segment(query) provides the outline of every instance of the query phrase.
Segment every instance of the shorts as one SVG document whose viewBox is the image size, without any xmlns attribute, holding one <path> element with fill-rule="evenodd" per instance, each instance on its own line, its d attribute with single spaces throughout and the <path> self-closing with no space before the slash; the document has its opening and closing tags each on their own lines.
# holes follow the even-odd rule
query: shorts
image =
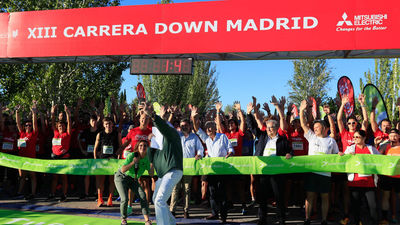
<svg viewBox="0 0 400 225">
<path fill-rule="evenodd" d="M 395 178 L 393 177 L 380 175 L 379 178 L 378 183 L 378 187 L 383 190 L 387 191 L 391 191 L 393 187 L 396 193 L 400 193 L 400 178 Z"/>
<path fill-rule="evenodd" d="M 325 193 L 329 193 L 331 189 L 331 177 L 321 175 L 313 173 L 307 173 L 305 177 L 304 189 L 308 192 Z"/>
</svg>

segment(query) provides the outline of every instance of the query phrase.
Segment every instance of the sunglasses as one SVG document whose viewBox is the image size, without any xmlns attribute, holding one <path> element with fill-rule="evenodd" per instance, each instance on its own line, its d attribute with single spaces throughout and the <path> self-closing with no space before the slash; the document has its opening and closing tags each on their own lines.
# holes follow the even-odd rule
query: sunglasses
<svg viewBox="0 0 400 225">
<path fill-rule="evenodd" d="M 363 137 L 359 136 L 354 136 L 354 139 L 361 139 Z"/>
<path fill-rule="evenodd" d="M 346 124 L 351 125 L 355 125 L 357 123 L 355 122 L 349 122 Z"/>
<path fill-rule="evenodd" d="M 25 124 L 25 127 L 32 127 L 32 124 Z"/>
</svg>

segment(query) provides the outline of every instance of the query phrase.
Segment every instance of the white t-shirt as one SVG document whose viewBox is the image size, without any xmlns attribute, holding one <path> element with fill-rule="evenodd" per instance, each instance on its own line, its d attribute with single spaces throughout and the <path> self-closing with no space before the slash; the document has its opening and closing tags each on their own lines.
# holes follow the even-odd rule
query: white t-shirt
<svg viewBox="0 0 400 225">
<path fill-rule="evenodd" d="M 278 139 L 278 135 L 277 135 L 272 139 L 268 137 L 268 139 L 267 144 L 266 144 L 263 152 L 263 156 L 276 156 L 276 144 Z"/>
<path fill-rule="evenodd" d="M 314 155 L 333 154 L 337 154 L 339 151 L 338 146 L 336 142 L 332 137 L 328 136 L 323 138 L 321 137 L 317 137 L 314 132 L 310 129 L 309 129 L 307 133 L 303 136 L 309 141 L 309 146 L 308 155 Z M 331 172 L 316 172 L 316 174 L 318 174 L 326 176 L 331 176 Z"/>
</svg>

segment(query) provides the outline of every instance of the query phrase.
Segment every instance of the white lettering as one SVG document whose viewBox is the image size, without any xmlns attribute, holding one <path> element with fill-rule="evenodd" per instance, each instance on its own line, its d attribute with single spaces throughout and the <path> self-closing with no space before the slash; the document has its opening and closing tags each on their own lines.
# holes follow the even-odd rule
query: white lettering
<svg viewBox="0 0 400 225">
<path fill-rule="evenodd" d="M 80 36 L 85 37 L 86 36 L 84 30 L 82 26 L 78 26 L 75 32 L 74 38 L 75 37 Z"/>
<path fill-rule="evenodd" d="M 279 30 L 281 29 L 281 25 L 284 29 L 288 30 L 286 29 L 291 29 L 286 25 L 289 23 L 289 19 L 287 18 L 277 18 L 276 21 L 276 29 Z"/>
<path fill-rule="evenodd" d="M 208 32 L 210 28 L 213 32 L 217 32 L 218 28 L 217 30 L 218 26 L 218 21 L 214 21 L 213 24 L 209 21 L 206 21 L 205 24 L 205 32 Z"/>
<path fill-rule="evenodd" d="M 73 37 L 73 34 L 68 34 L 68 32 L 67 34 L 68 30 L 72 30 L 72 32 L 74 28 L 72 27 L 66 27 L 64 30 L 64 36 L 69 38 Z"/>
<path fill-rule="evenodd" d="M 315 28 L 318 24 L 318 22 L 317 18 L 313 17 L 304 17 L 303 20 L 303 28 L 306 29 L 311 29 Z M 309 23 L 310 19 L 312 22 L 312 23 L 310 26 Z"/>
<path fill-rule="evenodd" d="M 291 18 L 293 21 L 293 27 L 292 25 L 291 29 L 301 29 L 301 27 L 299 25 L 299 19 L 300 21 L 301 17 L 293 17 Z"/>
<path fill-rule="evenodd" d="M 110 27 L 106 25 L 100 25 L 99 28 L 100 32 L 99 30 L 99 36 L 103 36 L 104 33 L 106 36 L 110 36 L 110 35 L 109 31 Z"/>
<path fill-rule="evenodd" d="M 168 28 L 166 24 L 162 23 L 156 23 L 155 26 L 155 34 L 164 34 L 167 30 Z M 162 29 L 163 30 L 160 30 L 160 26 Z"/>
<path fill-rule="evenodd" d="M 134 35 L 133 31 L 132 31 L 134 27 L 132 24 L 124 24 L 123 27 L 123 35 L 127 35 L 128 32 L 130 35 Z"/>
<path fill-rule="evenodd" d="M 55 34 L 57 27 L 51 27 L 52 33 L 51 38 L 56 38 L 56 32 Z"/>
<path fill-rule="evenodd" d="M 28 37 L 28 39 L 32 38 L 36 38 L 35 33 L 36 28 L 31 29 L 33 28 L 28 28 L 28 29 L 30 33 Z"/>
<path fill-rule="evenodd" d="M 228 20 L 227 23 L 227 30 L 228 32 L 232 30 L 230 29 L 237 29 L 239 31 L 243 30 L 242 29 L 242 20 L 238 20 L 234 23 L 233 24 L 232 20 Z"/>
<path fill-rule="evenodd" d="M 120 36 L 121 34 L 121 25 L 112 25 L 112 36 Z"/>
<path fill-rule="evenodd" d="M 88 26 L 87 29 L 87 37 L 94 36 L 98 36 L 97 32 L 95 31 L 97 31 L 97 27 L 95 26 Z"/>
<path fill-rule="evenodd" d="M 264 19 L 260 19 L 260 30 L 270 30 L 274 25 L 274 24 L 273 20 L 266 18 Z M 269 25 L 266 28 L 265 26 L 265 22 L 268 22 Z"/>
<path fill-rule="evenodd" d="M 178 22 L 174 22 L 170 24 L 169 27 L 169 31 L 174 34 L 180 33 L 182 30 L 182 25 Z M 177 26 L 177 30 L 174 30 L 174 26 Z"/>
<path fill-rule="evenodd" d="M 43 27 L 39 27 L 37 28 L 39 33 L 37 37 L 38 38 L 43 38 L 42 33 Z"/>
<path fill-rule="evenodd" d="M 138 28 L 136 32 L 136 35 L 140 33 L 146 34 L 147 36 L 148 33 L 144 25 L 145 24 L 139 24 Z"/>
<path fill-rule="evenodd" d="M 50 38 L 49 33 L 50 27 L 44 27 L 45 33 L 44 38 Z"/>
<path fill-rule="evenodd" d="M 254 21 L 253 19 L 249 19 L 246 24 L 244 28 L 244 31 L 247 31 L 249 29 L 254 29 L 252 30 L 256 31 L 258 30 L 257 26 Z"/>
<path fill-rule="evenodd" d="M 203 22 L 204 21 L 200 21 L 196 24 L 197 23 L 193 21 L 192 23 L 191 21 L 189 26 L 188 22 L 184 22 L 184 26 L 185 26 L 186 33 L 191 33 L 194 28 L 194 32 L 197 33 L 199 32 L 202 26 Z"/>
</svg>

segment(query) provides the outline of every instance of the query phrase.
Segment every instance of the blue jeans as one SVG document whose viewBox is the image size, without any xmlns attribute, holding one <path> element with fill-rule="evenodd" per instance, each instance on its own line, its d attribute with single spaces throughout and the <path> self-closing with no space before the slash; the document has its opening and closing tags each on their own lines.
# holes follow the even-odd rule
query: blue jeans
<svg viewBox="0 0 400 225">
<path fill-rule="evenodd" d="M 157 225 L 172 225 L 177 223 L 174 217 L 171 213 L 167 204 L 167 200 L 171 197 L 172 191 L 175 186 L 180 180 L 183 174 L 182 170 L 173 169 L 168 172 L 162 177 L 157 179 L 155 190 L 153 194 L 153 200 L 155 207 L 156 219 Z"/>
</svg>

